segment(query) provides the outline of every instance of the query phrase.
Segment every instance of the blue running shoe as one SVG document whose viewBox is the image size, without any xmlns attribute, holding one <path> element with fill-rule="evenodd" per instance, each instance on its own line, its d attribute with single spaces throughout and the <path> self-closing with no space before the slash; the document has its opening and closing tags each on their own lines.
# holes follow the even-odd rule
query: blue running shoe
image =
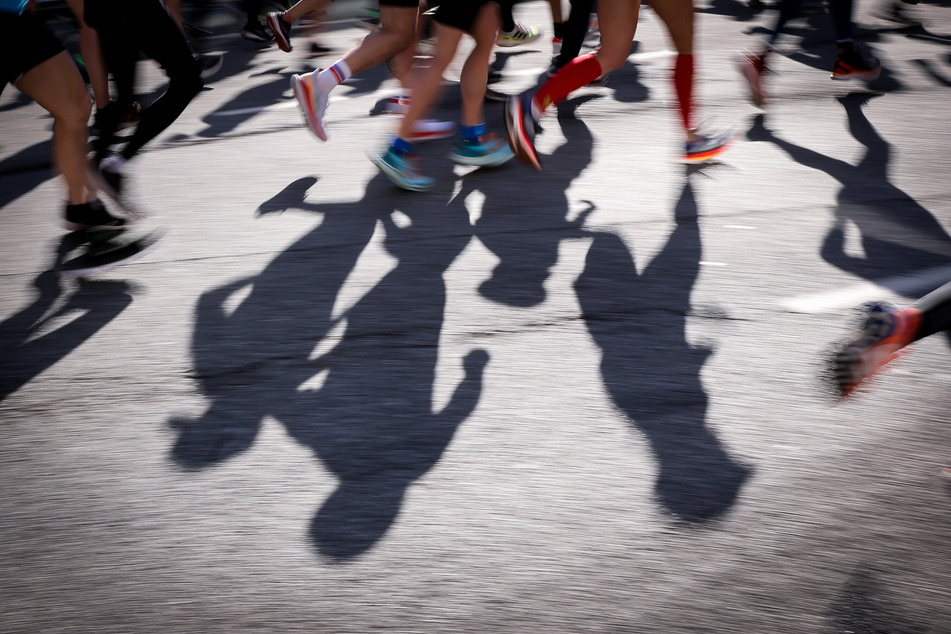
<svg viewBox="0 0 951 634">
<path fill-rule="evenodd" d="M 384 153 L 369 155 L 370 159 L 393 183 L 402 188 L 411 191 L 425 191 L 432 188 L 435 179 L 423 175 L 419 166 L 418 158 L 412 152 L 403 152 L 389 145 Z"/>
<path fill-rule="evenodd" d="M 454 146 L 449 155 L 450 160 L 458 164 L 485 167 L 495 167 L 503 164 L 514 157 L 512 150 L 505 141 L 490 133 L 474 141 L 469 141 L 457 136 Z"/>
</svg>

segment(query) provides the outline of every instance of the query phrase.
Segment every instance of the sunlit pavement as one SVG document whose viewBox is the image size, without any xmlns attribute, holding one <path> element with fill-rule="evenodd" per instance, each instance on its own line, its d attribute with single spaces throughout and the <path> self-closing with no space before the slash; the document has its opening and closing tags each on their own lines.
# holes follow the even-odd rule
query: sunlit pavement
<svg viewBox="0 0 951 634">
<path fill-rule="evenodd" d="M 829 81 L 833 47 L 826 15 L 814 11 L 791 26 L 769 80 L 772 102 L 765 114 L 748 103 L 733 53 L 756 42 L 774 16 L 730 1 L 699 5 L 697 103 L 701 119 L 737 130 L 735 144 L 717 165 L 691 170 L 676 162 L 680 142 L 666 32 L 652 11 L 644 9 L 629 64 L 546 117 L 538 142 L 544 173 L 513 162 L 494 171 L 455 167 L 446 159 L 451 140 L 420 146 L 423 169 L 438 179 L 433 192 L 398 191 L 364 156 L 383 144 L 396 119 L 371 113 L 396 89 L 381 67 L 335 90 L 327 117 L 330 140 L 322 144 L 305 129 L 288 87 L 289 75 L 332 62 L 367 32 L 343 22 L 317 37 L 337 55 L 307 60 L 305 41 L 291 54 L 224 37 L 225 65 L 177 122 L 130 163 L 129 198 L 167 236 L 147 257 L 88 280 L 61 279 L 50 270 L 61 242 L 62 187 L 49 168 L 51 117 L 8 86 L 0 96 L 0 434 L 0 630 L 7 632 L 891 632 L 951 632 L 951 489 L 937 474 L 951 449 L 949 346 L 943 335 L 924 340 L 856 398 L 837 406 L 822 381 L 826 353 L 850 330 L 856 306 L 871 298 L 907 303 L 951 278 L 951 167 L 948 88 L 951 83 L 951 8 L 928 3 L 914 7 L 926 28 L 905 29 L 873 17 L 870 1 L 857 4 L 858 34 L 886 67 L 876 83 Z M 499 49 L 503 93 L 533 88 L 550 58 L 550 12 L 545 2 L 517 6 L 517 19 L 543 26 L 547 35 L 523 48 Z M 458 119 L 459 87 L 450 83 L 436 116 Z M 163 86 L 161 70 L 145 63 L 139 88 L 145 96 Z M 489 128 L 503 133 L 501 104 L 488 103 Z"/>
</svg>

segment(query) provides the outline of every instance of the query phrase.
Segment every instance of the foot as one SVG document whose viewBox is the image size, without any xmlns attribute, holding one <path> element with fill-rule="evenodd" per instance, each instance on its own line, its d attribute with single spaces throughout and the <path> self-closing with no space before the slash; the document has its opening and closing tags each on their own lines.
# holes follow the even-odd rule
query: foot
<svg viewBox="0 0 951 634">
<path fill-rule="evenodd" d="M 270 30 L 274 40 L 282 51 L 290 53 L 293 49 L 289 36 L 291 25 L 283 19 L 283 13 L 279 12 L 268 12 L 266 19 L 267 25 Z"/>
<path fill-rule="evenodd" d="M 884 302 L 875 302 L 864 307 L 865 319 L 863 326 L 855 338 L 843 346 L 833 359 L 833 370 L 835 386 L 841 398 L 845 398 L 879 371 L 887 364 L 899 356 L 900 351 L 914 341 L 922 318 L 921 312 L 915 308 L 900 308 Z"/>
<path fill-rule="evenodd" d="M 733 138 L 733 132 L 728 130 L 714 132 L 702 133 L 695 131 L 690 134 L 690 138 L 685 143 L 685 150 L 681 160 L 691 163 L 701 163 L 713 160 L 720 156 L 729 146 Z"/>
<path fill-rule="evenodd" d="M 323 91 L 318 88 L 314 72 L 300 75 L 292 75 L 290 83 L 301 112 L 308 127 L 321 141 L 327 141 L 327 135 L 323 121 L 329 98 L 329 91 Z"/>
<path fill-rule="evenodd" d="M 510 160 L 514 155 L 507 143 L 495 135 L 490 133 L 472 141 L 458 137 L 449 155 L 450 160 L 458 164 L 464 165 L 486 167 L 494 167 L 499 166 Z"/>
<path fill-rule="evenodd" d="M 753 104 L 759 107 L 765 107 L 767 100 L 767 95 L 764 86 L 764 77 L 768 72 L 766 64 L 767 50 L 760 53 L 746 52 L 740 51 L 737 55 L 737 62 L 739 70 L 748 83 L 750 90 L 750 97 Z"/>
<path fill-rule="evenodd" d="M 519 23 L 515 23 L 515 28 L 511 31 L 499 31 L 496 44 L 501 47 L 513 47 L 533 42 L 540 37 L 541 33 L 540 29 L 535 26 L 526 26 Z"/>
<path fill-rule="evenodd" d="M 86 231 L 98 228 L 107 227 L 120 232 L 125 229 L 126 223 L 125 219 L 113 216 L 98 198 L 87 203 L 71 205 L 67 205 L 64 212 L 63 225 L 67 231 Z"/>
<path fill-rule="evenodd" d="M 223 53 L 209 53 L 196 56 L 200 71 L 200 76 L 203 80 L 211 77 L 219 71 L 223 64 Z"/>
<path fill-rule="evenodd" d="M 541 171 L 540 159 L 535 148 L 534 141 L 538 127 L 538 123 L 534 117 L 531 106 L 531 95 L 509 97 L 506 101 L 504 113 L 509 145 L 515 156 L 522 161 Z"/>
<path fill-rule="evenodd" d="M 881 70 L 881 64 L 877 59 L 861 50 L 852 42 L 845 42 L 838 45 L 836 60 L 831 79 L 836 80 L 842 80 L 857 78 L 872 81 L 879 77 Z"/>
<path fill-rule="evenodd" d="M 423 175 L 416 155 L 411 152 L 402 152 L 389 144 L 382 154 L 369 156 L 370 160 L 397 186 L 410 191 L 424 191 L 432 188 L 434 184 L 434 179 Z"/>
</svg>

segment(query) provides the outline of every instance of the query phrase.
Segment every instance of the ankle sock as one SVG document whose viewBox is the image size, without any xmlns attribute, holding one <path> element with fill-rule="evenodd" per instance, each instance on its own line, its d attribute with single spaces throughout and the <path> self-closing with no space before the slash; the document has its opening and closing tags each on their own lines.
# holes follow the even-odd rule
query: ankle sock
<svg viewBox="0 0 951 634">
<path fill-rule="evenodd" d="M 487 134 L 487 126 L 485 122 L 472 126 L 459 126 L 459 135 L 464 141 L 474 142 L 480 140 L 478 139 Z"/>
</svg>

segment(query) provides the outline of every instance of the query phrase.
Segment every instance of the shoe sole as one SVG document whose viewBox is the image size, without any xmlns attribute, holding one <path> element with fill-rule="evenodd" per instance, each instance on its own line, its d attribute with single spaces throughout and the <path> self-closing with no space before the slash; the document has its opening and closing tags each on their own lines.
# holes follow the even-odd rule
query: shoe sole
<svg viewBox="0 0 951 634">
<path fill-rule="evenodd" d="M 285 52 L 291 52 L 293 49 L 289 41 L 284 35 L 279 23 L 279 19 L 277 13 L 268 13 L 266 19 L 267 24 L 273 35 L 275 41 L 280 49 Z"/>
<path fill-rule="evenodd" d="M 489 156 L 475 157 L 471 157 L 450 153 L 448 158 L 455 163 L 460 165 L 482 167 L 498 167 L 504 164 L 514 158 L 514 154 L 510 152 L 509 154 L 500 156 L 488 161 L 486 160 Z"/>
<path fill-rule="evenodd" d="M 540 38 L 540 34 L 532 38 L 528 39 L 513 41 L 512 40 L 498 41 L 496 43 L 497 46 L 506 48 L 518 46 L 534 42 Z"/>
<path fill-rule="evenodd" d="M 314 111 L 313 115 L 310 108 L 305 104 L 313 104 L 312 96 L 309 89 L 304 82 L 300 80 L 298 75 L 292 75 L 290 82 L 300 111 L 308 128 L 319 140 L 327 142 L 327 134 L 321 122 Z"/>
<path fill-rule="evenodd" d="M 400 173 L 382 159 L 381 155 L 368 154 L 370 161 L 386 176 L 396 185 L 401 188 L 406 190 L 419 192 L 426 191 L 432 188 L 434 184 L 432 181 L 425 185 L 411 183 L 402 177 Z"/>
<path fill-rule="evenodd" d="M 833 72 L 830 76 L 831 80 L 842 81 L 849 80 L 854 78 L 869 81 L 874 81 L 880 76 L 881 72 L 881 67 L 873 71 L 855 71 L 845 74 L 837 74 Z"/>
<path fill-rule="evenodd" d="M 718 148 L 704 152 L 690 155 L 685 155 L 681 157 L 681 162 L 688 164 L 699 164 L 711 161 L 719 157 L 728 150 L 730 143 L 727 143 Z"/>
<path fill-rule="evenodd" d="M 531 142 L 524 133 L 523 116 L 520 98 L 512 97 L 507 100 L 505 107 L 505 121 L 509 146 L 513 153 L 519 160 L 532 166 L 538 171 L 542 171 L 540 160 Z"/>
</svg>

